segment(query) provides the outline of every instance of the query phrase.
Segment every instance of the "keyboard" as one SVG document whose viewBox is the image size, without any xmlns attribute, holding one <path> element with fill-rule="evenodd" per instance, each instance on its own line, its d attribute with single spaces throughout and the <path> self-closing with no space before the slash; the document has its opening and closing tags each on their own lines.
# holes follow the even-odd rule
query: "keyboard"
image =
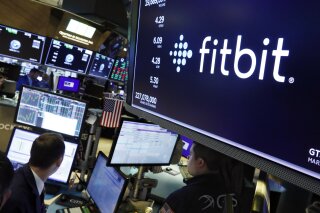
<svg viewBox="0 0 320 213">
<path fill-rule="evenodd" d="M 193 177 L 191 174 L 189 174 L 187 166 L 179 166 L 179 169 L 182 176 L 184 180 L 187 180 Z"/>
<path fill-rule="evenodd" d="M 85 206 L 83 206 L 79 207 L 67 208 L 56 210 L 56 213 L 89 213 L 91 212 L 89 208 Z"/>
<path fill-rule="evenodd" d="M 62 194 L 55 202 L 56 204 L 68 207 L 70 208 L 81 207 L 87 204 L 88 202 L 88 201 L 81 197 L 69 194 Z"/>
</svg>

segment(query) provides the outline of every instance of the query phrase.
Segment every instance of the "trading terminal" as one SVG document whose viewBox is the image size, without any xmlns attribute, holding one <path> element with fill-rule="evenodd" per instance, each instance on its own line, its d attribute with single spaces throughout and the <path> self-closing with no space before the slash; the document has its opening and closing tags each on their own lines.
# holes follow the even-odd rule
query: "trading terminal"
<svg viewBox="0 0 320 213">
<path fill-rule="evenodd" d="M 273 0 L 267 3 L 242 1 L 237 2 L 223 1 L 197 2 L 189 0 L 182 3 L 160 0 L 151 1 L 107 0 L 86 1 L 82 0 L 1 0 L 0 8 L 0 150 L 5 153 L 16 170 L 28 162 L 33 141 L 42 133 L 50 131 L 61 133 L 64 137 L 66 148 L 62 165 L 45 183 L 47 212 L 158 212 L 172 192 L 186 186 L 187 181 L 193 178 L 189 173 L 187 164 L 192 144 L 196 141 L 241 163 L 243 167 L 243 181 L 239 212 L 283 213 L 302 212 L 311 213 L 320 212 L 320 154 L 318 121 L 320 117 L 318 92 L 319 88 L 318 53 L 320 30 L 313 26 L 318 26 L 320 3 L 315 0 L 309 0 L 303 3 L 294 1 L 287 5 Z M 233 205 L 224 200 L 217 199 L 216 204 L 224 212 L 236 212 Z"/>
</svg>

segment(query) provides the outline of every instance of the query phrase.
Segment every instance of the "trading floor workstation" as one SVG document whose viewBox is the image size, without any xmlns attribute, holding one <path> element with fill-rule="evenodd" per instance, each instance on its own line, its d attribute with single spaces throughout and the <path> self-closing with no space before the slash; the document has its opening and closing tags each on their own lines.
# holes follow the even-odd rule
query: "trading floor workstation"
<svg viewBox="0 0 320 213">
<path fill-rule="evenodd" d="M 183 2 L 155 1 L 132 1 L 96 0 L 93 13 L 100 13 L 102 6 L 114 6 L 118 13 L 112 16 L 124 16 L 127 25 L 113 23 L 114 19 L 100 22 L 86 18 L 82 10 L 88 10 L 81 1 L 72 6 L 71 1 L 65 0 L 54 5 L 38 1 L 22 1 L 12 2 L 6 0 L 0 3 L 0 150 L 6 153 L 16 170 L 29 161 L 32 142 L 42 133 L 51 131 L 63 134 L 66 149 L 62 165 L 46 182 L 46 196 L 47 212 L 158 212 L 167 197 L 176 190 L 186 185 L 186 180 L 192 178 L 187 167 L 190 149 L 195 141 L 242 163 L 244 168 L 243 194 L 241 212 L 281 213 L 292 212 L 317 212 L 320 208 L 320 154 L 318 121 L 320 116 L 318 53 L 320 31 L 318 27 L 320 3 L 315 0 L 309 0 L 304 3 L 294 1 L 287 5 L 274 0 L 264 3 L 242 0 L 237 2 L 225 1 L 196 2 L 189 0 Z M 43 11 L 44 17 L 38 24 L 33 15 L 34 11 Z M 37 70 L 37 77 L 32 80 L 32 70 Z M 19 9 L 18 4 L 25 6 L 29 12 Z M 217 205 L 224 205 L 223 201 L 217 200 Z"/>
</svg>

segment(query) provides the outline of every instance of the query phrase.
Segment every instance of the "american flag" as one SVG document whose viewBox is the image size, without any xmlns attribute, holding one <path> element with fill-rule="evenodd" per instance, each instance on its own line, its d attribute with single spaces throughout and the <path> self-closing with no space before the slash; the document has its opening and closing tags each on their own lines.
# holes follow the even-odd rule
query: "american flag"
<svg viewBox="0 0 320 213">
<path fill-rule="evenodd" d="M 104 107 L 101 121 L 100 125 L 106 127 L 111 128 L 115 128 L 119 126 L 119 123 L 121 115 L 123 103 L 123 100 L 121 100 L 113 98 L 105 97 L 104 102 Z"/>
</svg>

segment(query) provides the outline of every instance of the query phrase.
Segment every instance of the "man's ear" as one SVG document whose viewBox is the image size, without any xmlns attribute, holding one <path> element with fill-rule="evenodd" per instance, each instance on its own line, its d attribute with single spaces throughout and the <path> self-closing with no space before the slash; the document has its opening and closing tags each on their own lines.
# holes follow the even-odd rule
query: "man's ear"
<svg viewBox="0 0 320 213">
<path fill-rule="evenodd" d="M 202 168 L 206 166 L 206 164 L 204 160 L 200 157 L 196 160 L 198 167 Z"/>
</svg>

